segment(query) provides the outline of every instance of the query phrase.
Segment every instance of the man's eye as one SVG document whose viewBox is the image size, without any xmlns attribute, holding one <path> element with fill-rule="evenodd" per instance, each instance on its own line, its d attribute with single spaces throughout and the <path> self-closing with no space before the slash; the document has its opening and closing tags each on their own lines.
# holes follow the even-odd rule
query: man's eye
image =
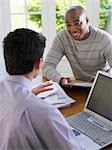
<svg viewBox="0 0 112 150">
<path fill-rule="evenodd" d="M 77 26 L 81 23 L 78 22 L 73 24 L 75 25 L 76 26 Z"/>
<path fill-rule="evenodd" d="M 72 25 L 68 24 L 67 23 L 67 27 L 70 27 Z"/>
<path fill-rule="evenodd" d="M 81 21 L 77 21 L 79 22 L 75 22 L 74 25 L 78 26 L 83 24 L 82 23 Z"/>
</svg>

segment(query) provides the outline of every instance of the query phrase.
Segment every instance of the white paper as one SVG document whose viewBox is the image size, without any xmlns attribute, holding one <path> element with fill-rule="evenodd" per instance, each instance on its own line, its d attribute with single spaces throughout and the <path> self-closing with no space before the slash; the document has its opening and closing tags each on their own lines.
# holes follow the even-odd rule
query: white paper
<svg viewBox="0 0 112 150">
<path fill-rule="evenodd" d="M 74 100 L 67 95 L 64 91 L 59 85 L 58 83 L 54 82 L 53 83 L 53 87 L 54 87 L 52 91 L 53 92 L 49 91 L 49 95 L 43 98 L 43 100 L 48 103 L 53 105 L 58 108 L 66 107 L 72 105 L 70 104 L 75 102 L 75 100 Z M 41 95 L 43 97 L 42 94 L 45 92 L 42 92 Z"/>
<path fill-rule="evenodd" d="M 38 97 L 42 98 L 42 100 L 48 103 L 53 105 L 58 108 L 70 106 L 72 102 L 73 103 L 76 101 L 74 100 L 68 96 L 60 86 L 58 83 L 54 82 L 53 81 L 53 85 L 50 86 L 53 87 L 53 90 L 46 91 L 41 93 L 37 94 Z M 39 85 L 36 79 L 34 82 L 33 80 L 32 87 L 38 86 L 36 85 Z"/>
<path fill-rule="evenodd" d="M 69 83 L 66 85 L 73 86 L 86 87 L 91 87 L 92 85 L 92 83 L 90 82 L 79 82 L 77 83 Z"/>
</svg>

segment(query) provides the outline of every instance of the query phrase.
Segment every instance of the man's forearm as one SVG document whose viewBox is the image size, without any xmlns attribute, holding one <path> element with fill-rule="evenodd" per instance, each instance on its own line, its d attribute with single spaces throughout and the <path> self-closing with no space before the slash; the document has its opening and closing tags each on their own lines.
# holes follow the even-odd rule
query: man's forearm
<svg viewBox="0 0 112 150">
<path fill-rule="evenodd" d="M 63 77 L 57 72 L 57 70 L 55 68 L 51 67 L 48 65 L 44 64 L 42 70 L 43 76 L 47 77 L 49 80 L 53 80 L 55 82 L 59 83 L 61 78 Z"/>
</svg>

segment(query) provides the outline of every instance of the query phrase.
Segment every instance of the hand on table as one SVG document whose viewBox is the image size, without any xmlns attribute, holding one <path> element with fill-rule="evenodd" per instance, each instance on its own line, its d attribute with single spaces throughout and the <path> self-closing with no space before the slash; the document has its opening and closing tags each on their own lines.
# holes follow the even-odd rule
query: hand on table
<svg viewBox="0 0 112 150">
<path fill-rule="evenodd" d="M 47 82 L 46 82 L 42 84 L 41 84 L 38 86 L 32 89 L 32 92 L 36 95 L 42 92 L 49 91 L 49 90 L 53 90 L 54 89 L 50 86 L 53 85 L 53 82 L 49 81 Z"/>
<path fill-rule="evenodd" d="M 67 86 L 68 83 L 72 83 L 71 79 L 69 78 L 61 78 L 60 83 L 61 86 Z"/>
</svg>

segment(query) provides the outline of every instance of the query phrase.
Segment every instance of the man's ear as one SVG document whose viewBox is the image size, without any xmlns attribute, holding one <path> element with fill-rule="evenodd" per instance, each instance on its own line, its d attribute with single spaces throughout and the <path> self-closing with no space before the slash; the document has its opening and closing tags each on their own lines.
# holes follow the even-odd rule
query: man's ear
<svg viewBox="0 0 112 150">
<path fill-rule="evenodd" d="M 86 22 L 88 23 L 89 22 L 89 18 L 87 16 L 86 18 Z"/>
<path fill-rule="evenodd" d="M 39 61 L 38 59 L 35 65 L 35 69 L 40 70 L 41 70 L 41 68 L 43 64 L 43 59 L 42 57 Z"/>
</svg>

